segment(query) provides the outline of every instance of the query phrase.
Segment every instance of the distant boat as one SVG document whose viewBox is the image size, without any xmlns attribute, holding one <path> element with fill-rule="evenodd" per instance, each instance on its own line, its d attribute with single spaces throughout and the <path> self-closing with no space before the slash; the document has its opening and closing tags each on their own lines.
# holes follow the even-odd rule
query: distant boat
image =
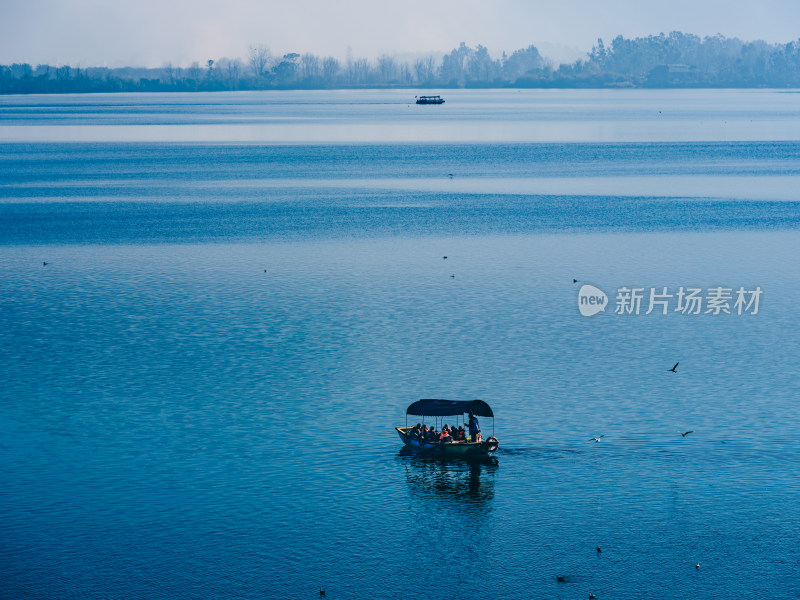
<svg viewBox="0 0 800 600">
<path fill-rule="evenodd" d="M 395 428 L 401 439 L 406 446 L 414 450 L 436 454 L 466 458 L 488 456 L 499 448 L 499 442 L 493 435 L 486 440 L 482 440 L 478 432 L 476 442 L 466 440 L 452 441 L 427 440 L 416 434 L 413 427 L 407 426 Z M 492 410 L 487 403 L 480 400 L 464 401 L 457 401 L 434 399 L 424 399 L 413 403 L 406 409 L 406 415 L 422 416 L 424 421 L 424 417 L 457 417 L 463 419 L 463 415 L 470 412 L 477 416 L 494 418 Z"/>
<path fill-rule="evenodd" d="M 446 101 L 437 95 L 435 96 L 422 96 L 416 97 L 416 104 L 442 104 Z"/>
</svg>

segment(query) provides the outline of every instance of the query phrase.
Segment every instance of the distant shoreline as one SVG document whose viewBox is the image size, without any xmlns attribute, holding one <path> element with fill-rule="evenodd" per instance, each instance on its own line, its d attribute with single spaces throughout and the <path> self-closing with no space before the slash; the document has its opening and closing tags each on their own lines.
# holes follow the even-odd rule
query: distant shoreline
<svg viewBox="0 0 800 600">
<path fill-rule="evenodd" d="M 778 44 L 718 36 L 704 37 L 674 31 L 670 33 L 630 39 L 618 36 L 607 45 L 600 38 L 585 58 L 570 64 L 557 65 L 541 55 L 534 44 L 494 59 L 483 45 L 470 47 L 463 43 L 442 57 L 429 55 L 407 63 L 385 54 L 373 59 L 352 59 L 342 62 L 335 58 L 292 52 L 274 57 L 265 46 L 250 47 L 247 59 L 210 59 L 183 68 L 167 63 L 160 68 L 124 68 L 58 66 L 21 63 L 0 66 L 0 95 L 29 94 L 291 90 L 408 89 L 729 89 L 800 89 L 800 40 Z"/>
<path fill-rule="evenodd" d="M 792 92 L 800 89 L 800 85 L 781 87 L 766 85 L 687 85 L 683 86 L 627 85 L 515 85 L 493 86 L 446 86 L 442 85 L 426 87 L 403 85 L 373 85 L 330 87 L 287 87 L 216 89 L 181 89 L 151 86 L 145 88 L 135 87 L 128 89 L 83 89 L 36 91 L 0 91 L 0 96 L 64 95 L 152 93 L 176 94 L 244 92 L 265 91 L 357 91 L 406 90 L 423 93 L 432 90 L 458 91 L 463 90 L 609 90 L 617 91 L 626 90 L 770 90 Z"/>
</svg>

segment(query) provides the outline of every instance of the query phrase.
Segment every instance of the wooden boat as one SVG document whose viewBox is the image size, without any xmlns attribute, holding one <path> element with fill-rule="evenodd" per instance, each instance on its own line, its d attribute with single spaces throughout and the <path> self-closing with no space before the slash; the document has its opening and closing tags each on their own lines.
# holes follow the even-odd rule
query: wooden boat
<svg viewBox="0 0 800 600">
<path fill-rule="evenodd" d="M 446 101 L 439 96 L 435 95 L 437 96 L 422 96 L 416 97 L 416 104 L 442 104 Z"/>
<path fill-rule="evenodd" d="M 426 440 L 420 436 L 413 434 L 414 426 L 404 426 L 395 428 L 404 444 L 409 448 L 423 452 L 468 458 L 473 457 L 486 457 L 498 449 L 500 443 L 493 435 L 487 439 L 473 442 L 468 439 L 461 441 L 452 441 Z M 433 399 L 422 399 L 410 405 L 406 411 L 406 422 L 408 415 L 421 416 L 423 424 L 426 417 L 434 417 L 436 422 L 439 417 L 454 417 L 463 419 L 465 414 L 471 413 L 478 417 L 492 417 L 492 431 L 494 427 L 494 416 L 492 410 L 488 404 L 482 400 L 460 401 Z"/>
</svg>

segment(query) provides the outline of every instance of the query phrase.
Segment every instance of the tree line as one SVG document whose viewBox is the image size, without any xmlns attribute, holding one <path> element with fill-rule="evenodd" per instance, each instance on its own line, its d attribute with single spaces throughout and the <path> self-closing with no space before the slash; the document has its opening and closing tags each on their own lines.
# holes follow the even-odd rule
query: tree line
<svg viewBox="0 0 800 600">
<path fill-rule="evenodd" d="M 772 44 L 762 41 L 746 42 L 720 35 L 701 38 L 695 35 L 673 32 L 630 39 L 619 35 L 607 45 L 600 38 L 587 56 L 573 63 L 557 65 L 541 55 L 534 45 L 494 58 L 484 46 L 471 47 L 463 43 L 442 56 L 428 55 L 409 62 L 384 54 L 374 59 L 340 59 L 293 52 L 275 56 L 264 46 L 250 46 L 246 59 L 210 59 L 183 67 L 166 64 L 160 68 L 132 68 L 78 67 L 22 64 L 0 65 L 0 94 L 146 91 L 194 91 L 355 88 L 362 87 L 476 88 L 529 87 L 800 87 L 800 40 L 782 44 Z"/>
</svg>

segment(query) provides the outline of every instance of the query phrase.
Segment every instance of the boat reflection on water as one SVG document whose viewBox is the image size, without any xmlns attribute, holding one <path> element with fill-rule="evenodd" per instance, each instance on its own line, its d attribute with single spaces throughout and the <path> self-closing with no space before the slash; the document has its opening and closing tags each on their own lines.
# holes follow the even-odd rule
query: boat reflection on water
<svg viewBox="0 0 800 600">
<path fill-rule="evenodd" d="M 467 460 L 460 458 L 445 457 L 419 453 L 407 447 L 403 447 L 397 453 L 398 460 L 404 465 L 410 490 L 418 497 L 436 500 L 438 504 L 460 506 L 480 505 L 484 510 L 489 508 L 494 496 L 494 476 L 498 468 L 498 461 L 492 457 Z"/>
</svg>

